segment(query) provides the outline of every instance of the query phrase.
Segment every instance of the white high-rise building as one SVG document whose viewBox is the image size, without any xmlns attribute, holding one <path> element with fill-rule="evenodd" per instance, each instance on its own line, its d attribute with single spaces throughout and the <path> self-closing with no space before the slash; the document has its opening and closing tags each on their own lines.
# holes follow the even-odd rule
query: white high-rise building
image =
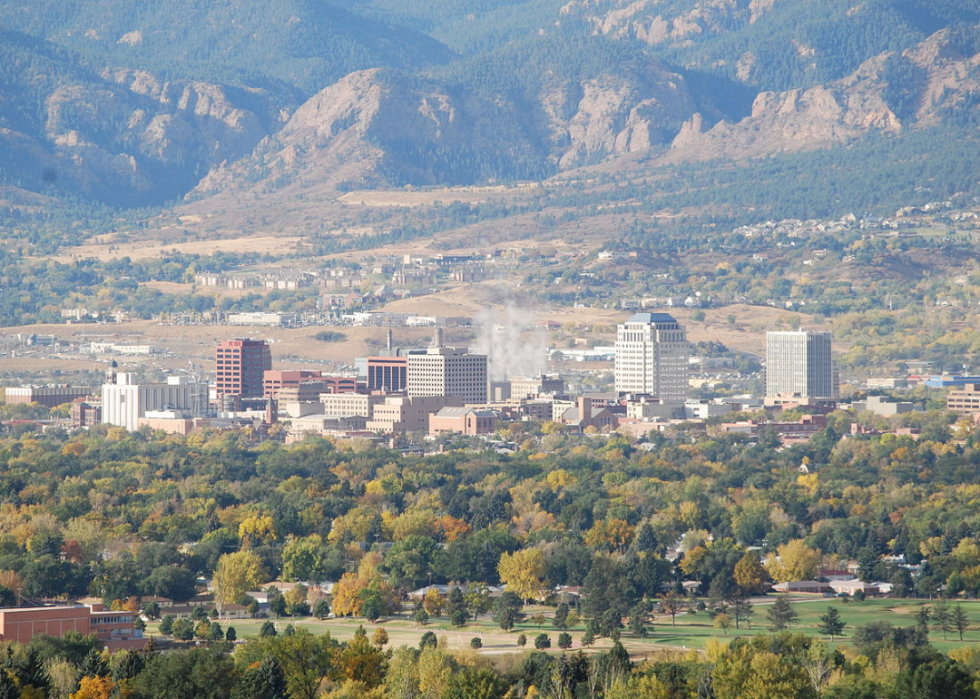
<svg viewBox="0 0 980 699">
<path fill-rule="evenodd" d="M 410 353 L 408 357 L 406 393 L 410 397 L 447 396 L 460 398 L 466 403 L 485 403 L 487 399 L 488 378 L 487 369 L 488 359 L 486 355 L 469 354 L 466 349 L 437 346 L 428 348 L 425 353 Z"/>
<path fill-rule="evenodd" d="M 615 346 L 615 387 L 616 391 L 649 394 L 668 402 L 683 402 L 688 396 L 690 348 L 686 338 L 686 330 L 671 315 L 664 313 L 637 313 L 618 326 L 617 339 Z"/>
<path fill-rule="evenodd" d="M 766 336 L 766 398 L 797 396 L 803 398 L 838 398 L 838 383 L 832 355 L 832 334 L 825 331 L 809 331 L 801 329 L 796 331 L 769 331 Z"/>
<path fill-rule="evenodd" d="M 130 431 L 137 430 L 140 418 L 144 417 L 148 411 L 170 410 L 182 412 L 192 417 L 199 417 L 207 413 L 209 386 L 203 383 L 193 383 L 186 377 L 169 377 L 166 384 L 137 384 L 135 375 L 124 373 L 107 375 L 107 381 L 102 388 L 102 422 L 123 427 Z"/>
</svg>

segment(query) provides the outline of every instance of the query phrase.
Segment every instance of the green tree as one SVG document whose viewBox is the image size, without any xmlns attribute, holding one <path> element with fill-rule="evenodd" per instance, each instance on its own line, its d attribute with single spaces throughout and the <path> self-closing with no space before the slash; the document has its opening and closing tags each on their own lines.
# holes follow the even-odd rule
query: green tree
<svg viewBox="0 0 980 699">
<path fill-rule="evenodd" d="M 557 644 L 560 649 L 565 650 L 571 648 L 572 644 L 572 638 L 570 634 L 566 632 L 563 632 L 558 635 Z"/>
<path fill-rule="evenodd" d="M 570 611 L 568 604 L 564 603 L 560 603 L 556 608 L 553 619 L 554 627 L 560 630 L 566 630 L 568 627 L 568 618 Z"/>
<path fill-rule="evenodd" d="M 634 635 L 640 638 L 646 638 L 649 632 L 649 628 L 647 622 L 647 616 L 649 613 L 649 603 L 641 599 L 630 611 L 630 629 Z"/>
<path fill-rule="evenodd" d="M 508 631 L 512 629 L 516 623 L 522 620 L 525 616 L 521 609 L 523 604 L 520 598 L 514 592 L 506 591 L 498 599 L 494 612 L 493 619 L 503 630 Z"/>
<path fill-rule="evenodd" d="M 927 606 L 921 605 L 915 616 L 916 620 L 916 626 L 922 633 L 924 637 L 928 637 L 930 622 L 932 614 L 931 609 Z"/>
<path fill-rule="evenodd" d="M 243 667 L 262 662 L 267 657 L 274 657 L 281 667 L 285 677 L 289 693 L 293 699 L 316 699 L 323 681 L 342 677 L 339 663 L 340 645 L 328 634 L 314 635 L 305 629 L 300 629 L 289 635 L 253 638 L 236 650 L 235 659 Z"/>
<path fill-rule="evenodd" d="M 175 639 L 185 641 L 191 640 L 194 636 L 195 630 L 195 623 L 189 619 L 178 619 L 173 622 L 171 634 Z"/>
<path fill-rule="evenodd" d="M 458 587 L 454 587 L 448 594 L 445 610 L 445 612 L 452 625 L 459 627 L 465 626 L 469 618 L 469 613 L 462 590 Z"/>
<path fill-rule="evenodd" d="M 733 599 L 731 608 L 735 621 L 736 630 L 740 628 L 740 623 L 745 622 L 747 626 L 750 624 L 751 618 L 755 611 L 754 607 L 746 597 L 742 596 L 738 596 Z"/>
<path fill-rule="evenodd" d="M 143 594 L 160 596 L 179 601 L 190 599 L 197 593 L 196 582 L 196 575 L 185 568 L 173 565 L 165 565 L 154 568 L 148 577 L 140 585 Z"/>
<path fill-rule="evenodd" d="M 944 641 L 947 639 L 947 633 L 953 629 L 953 625 L 948 603 L 942 597 L 934 603 L 932 610 L 932 619 L 934 627 L 942 633 Z"/>
<path fill-rule="evenodd" d="M 434 632 L 428 631 L 421 636 L 419 646 L 420 650 L 424 650 L 427 648 L 436 648 L 437 644 L 437 638 Z"/>
<path fill-rule="evenodd" d="M 327 598 L 321 598 L 314 604 L 313 611 L 313 615 L 320 620 L 328 618 L 330 614 L 330 604 Z"/>
<path fill-rule="evenodd" d="M 832 641 L 837 636 L 841 636 L 845 625 L 837 608 L 832 606 L 827 608 L 827 612 L 819 617 L 820 623 L 818 630 L 822 633 L 830 636 Z"/>
<path fill-rule="evenodd" d="M 951 614 L 952 624 L 958 633 L 959 639 L 962 643 L 964 632 L 968 629 L 969 621 L 967 615 L 962 605 L 958 604 L 953 607 Z"/>
<path fill-rule="evenodd" d="M 137 696 L 165 699 L 229 699 L 237 683 L 238 675 L 234 662 L 228 655 L 216 650 L 195 648 L 181 652 L 156 654 L 149 661 L 145 670 L 131 681 Z"/>
<path fill-rule="evenodd" d="M 787 629 L 799 619 L 798 615 L 793 606 L 786 597 L 778 597 L 775 601 L 769 608 L 766 613 L 767 618 L 770 623 L 769 630 L 776 631 L 782 631 Z"/>
<path fill-rule="evenodd" d="M 285 674 L 276 657 L 265 657 L 257 666 L 246 668 L 242 673 L 232 693 L 232 699 L 289 699 L 288 689 Z"/>
<path fill-rule="evenodd" d="M 672 626 L 675 626 L 676 615 L 680 608 L 680 601 L 677 595 L 674 591 L 668 591 L 661 599 L 661 609 L 666 613 L 671 614 Z"/>
<path fill-rule="evenodd" d="M 508 689 L 507 683 L 499 673 L 489 668 L 474 669 L 464 668 L 459 672 L 453 673 L 450 677 L 447 685 L 441 699 L 503 699 Z"/>
<path fill-rule="evenodd" d="M 536 636 L 534 643 L 535 648 L 539 650 L 543 650 L 551 647 L 551 643 L 550 636 L 543 633 Z"/>
</svg>

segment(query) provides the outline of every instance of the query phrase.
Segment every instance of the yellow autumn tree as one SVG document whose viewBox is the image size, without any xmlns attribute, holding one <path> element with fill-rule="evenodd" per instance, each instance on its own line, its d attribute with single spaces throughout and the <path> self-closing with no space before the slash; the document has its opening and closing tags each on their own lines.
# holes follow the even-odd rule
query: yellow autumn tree
<svg viewBox="0 0 980 699">
<path fill-rule="evenodd" d="M 748 551 L 736 564 L 734 570 L 734 579 L 739 588 L 746 593 L 759 593 L 763 591 L 767 577 L 767 573 L 761 562 L 759 555 L 756 551 Z"/>
<path fill-rule="evenodd" d="M 777 557 L 771 557 L 766 564 L 766 568 L 771 577 L 778 582 L 800 581 L 812 579 L 816 574 L 822 559 L 822 554 L 818 551 L 807 546 L 803 540 L 796 539 L 779 546 L 777 550 Z"/>
<path fill-rule="evenodd" d="M 113 695 L 116 685 L 111 678 L 98 676 L 83 676 L 80 681 L 78 690 L 70 695 L 70 699 L 110 699 Z"/>
<path fill-rule="evenodd" d="M 542 587 L 542 582 L 546 569 L 543 552 L 536 548 L 521 549 L 513 554 L 503 553 L 500 558 L 498 565 L 498 572 L 502 582 L 506 584 L 508 591 L 516 593 L 523 600 L 531 599 L 539 593 Z"/>
<path fill-rule="evenodd" d="M 368 586 L 368 580 L 360 578 L 355 574 L 349 572 L 344 574 L 334 587 L 331 609 L 336 616 L 360 615 L 362 602 L 360 592 Z"/>
<path fill-rule="evenodd" d="M 260 558 L 251 550 L 244 550 L 224 555 L 219 558 L 214 575 L 215 601 L 220 610 L 224 605 L 236 603 L 247 591 L 254 589 L 265 580 L 266 575 Z"/>
<path fill-rule="evenodd" d="M 242 542 L 242 546 L 246 548 L 250 547 L 258 543 L 275 540 L 276 536 L 273 518 L 268 515 L 253 515 L 244 519 L 239 526 L 239 536 Z"/>
<path fill-rule="evenodd" d="M 434 587 L 430 587 L 427 591 L 423 599 L 423 607 L 430 616 L 438 616 L 441 614 L 444 607 L 444 601 L 440 594 Z"/>
</svg>

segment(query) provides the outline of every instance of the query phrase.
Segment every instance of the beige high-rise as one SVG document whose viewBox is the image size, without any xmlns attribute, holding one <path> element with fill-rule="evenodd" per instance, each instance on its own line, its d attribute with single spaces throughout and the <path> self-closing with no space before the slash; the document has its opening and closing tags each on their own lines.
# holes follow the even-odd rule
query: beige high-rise
<svg viewBox="0 0 980 699">
<path fill-rule="evenodd" d="M 686 330 L 671 315 L 664 313 L 637 313 L 624 323 L 619 325 L 615 347 L 615 387 L 616 391 L 649 394 L 668 402 L 682 402 L 687 399 L 689 384 L 689 365 L 690 349 L 686 337 Z"/>
</svg>

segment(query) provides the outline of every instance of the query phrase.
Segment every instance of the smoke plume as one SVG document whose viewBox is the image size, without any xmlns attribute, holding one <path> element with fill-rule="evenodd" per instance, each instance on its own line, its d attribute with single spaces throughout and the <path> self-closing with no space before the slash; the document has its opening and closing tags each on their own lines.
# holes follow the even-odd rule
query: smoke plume
<svg viewBox="0 0 980 699">
<path fill-rule="evenodd" d="M 488 378 L 493 381 L 503 381 L 515 376 L 536 375 L 547 370 L 547 333 L 536 325 L 536 315 L 534 311 L 508 303 L 504 308 L 485 309 L 474 318 L 477 328 L 477 337 L 472 347 L 473 352 L 488 355 Z"/>
</svg>

